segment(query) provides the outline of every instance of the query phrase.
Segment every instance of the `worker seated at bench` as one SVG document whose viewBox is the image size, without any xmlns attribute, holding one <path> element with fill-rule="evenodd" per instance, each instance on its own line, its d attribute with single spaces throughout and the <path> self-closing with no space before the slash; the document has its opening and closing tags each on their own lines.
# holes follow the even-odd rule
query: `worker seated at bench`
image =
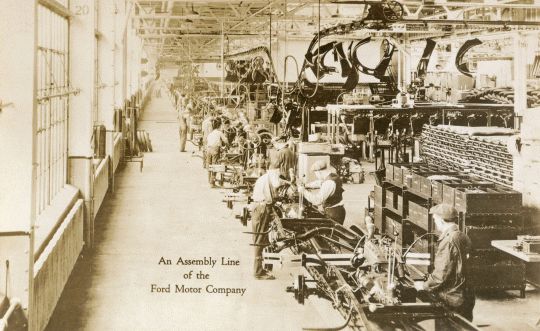
<svg viewBox="0 0 540 331">
<path fill-rule="evenodd" d="M 470 321 L 473 319 L 473 310 L 475 303 L 475 295 L 473 289 L 468 285 L 466 277 L 467 263 L 469 253 L 471 249 L 471 241 L 467 235 L 460 231 L 456 223 L 458 218 L 458 213 L 453 206 L 446 204 L 440 204 L 430 208 L 430 213 L 433 214 L 433 218 L 437 232 L 440 234 L 434 262 L 434 269 L 425 282 L 415 282 L 415 288 L 419 291 L 426 291 L 434 296 L 437 300 L 442 302 L 448 308 Z"/>
<path fill-rule="evenodd" d="M 319 160 L 313 164 L 311 168 L 318 180 L 308 184 L 304 187 L 303 185 L 299 185 L 298 191 L 303 194 L 305 199 L 314 205 L 318 207 L 321 212 L 327 217 L 342 225 L 344 224 L 346 213 L 343 201 L 343 193 L 344 191 L 342 182 L 335 169 L 329 165 L 323 160 Z M 312 192 L 306 189 L 314 189 L 319 188 L 318 192 Z"/>
</svg>

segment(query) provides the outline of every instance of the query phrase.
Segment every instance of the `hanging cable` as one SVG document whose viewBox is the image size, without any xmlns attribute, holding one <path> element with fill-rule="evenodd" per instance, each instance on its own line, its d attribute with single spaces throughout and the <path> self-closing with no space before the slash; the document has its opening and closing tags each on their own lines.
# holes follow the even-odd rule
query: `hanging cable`
<svg viewBox="0 0 540 331">
<path fill-rule="evenodd" d="M 414 245 L 423 238 L 429 235 L 437 235 L 437 233 L 429 232 L 418 237 L 408 248 L 402 255 L 402 258 L 406 258 L 406 256 Z"/>
<path fill-rule="evenodd" d="M 272 52 L 272 8 L 270 4 L 269 21 L 269 52 L 271 58 Z"/>
<path fill-rule="evenodd" d="M 321 0 L 318 0 L 318 22 L 317 41 L 318 45 L 317 46 L 317 57 L 320 57 L 320 50 L 321 28 Z M 304 95 L 301 88 L 299 89 L 300 93 L 301 94 L 305 97 L 309 99 L 313 98 L 316 94 L 318 90 L 319 86 L 320 65 L 319 67 L 317 64 L 316 77 L 316 83 L 315 88 L 312 94 L 308 96 Z M 302 72 L 305 72 L 305 62 L 304 60 L 304 64 Z M 302 80 L 299 80 L 299 85 L 301 81 Z"/>
</svg>

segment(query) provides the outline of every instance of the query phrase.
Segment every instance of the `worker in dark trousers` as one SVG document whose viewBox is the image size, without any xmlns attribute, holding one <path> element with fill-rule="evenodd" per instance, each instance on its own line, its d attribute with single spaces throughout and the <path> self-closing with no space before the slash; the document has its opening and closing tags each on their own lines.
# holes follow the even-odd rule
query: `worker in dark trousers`
<svg viewBox="0 0 540 331">
<path fill-rule="evenodd" d="M 267 232 L 272 221 L 273 215 L 273 204 L 275 201 L 276 189 L 288 182 L 280 179 L 280 174 L 279 165 L 274 160 L 270 165 L 269 170 L 263 175 L 259 177 L 255 183 L 252 196 L 253 200 L 252 223 L 252 230 L 254 233 L 255 254 L 254 265 L 254 278 L 261 280 L 271 280 L 276 278 L 272 274 L 263 268 L 263 259 L 262 255 L 264 247 L 269 243 Z"/>
<path fill-rule="evenodd" d="M 468 285 L 466 277 L 468 256 L 471 249 L 471 241 L 467 235 L 460 231 L 457 224 L 458 213 L 453 206 L 446 204 L 440 204 L 429 209 L 432 214 L 436 229 L 440 234 L 438 242 L 438 246 L 434 262 L 434 269 L 425 282 L 415 282 L 416 289 L 420 291 L 427 291 L 451 310 L 470 321 L 473 319 L 473 310 L 475 303 L 475 297 L 473 289 Z"/>
<path fill-rule="evenodd" d="M 218 164 L 220 159 L 221 147 L 228 144 L 228 140 L 222 130 L 223 129 L 227 129 L 226 124 L 224 128 L 219 119 L 215 119 L 213 123 L 213 130 L 208 136 L 206 142 L 206 164 L 208 168 L 208 166 Z M 209 169 L 209 182 L 212 188 L 216 188 L 215 181 L 215 172 Z"/>
<path fill-rule="evenodd" d="M 188 122 L 190 114 L 189 103 L 189 98 L 180 99 L 181 104 L 178 109 L 179 129 L 179 145 L 180 152 L 185 152 L 185 148 L 187 139 L 188 129 Z"/>
<path fill-rule="evenodd" d="M 317 181 L 307 184 L 306 187 L 299 185 L 299 192 L 304 194 L 304 198 L 314 205 L 317 206 L 322 213 L 329 218 L 342 225 L 344 224 L 346 213 L 342 196 L 344 191 L 342 183 L 334 168 L 330 167 L 325 160 L 319 160 L 312 165 L 311 169 L 315 174 L 318 179 Z M 318 192 L 311 192 L 305 188 L 319 188 Z"/>
<path fill-rule="evenodd" d="M 187 131 L 188 133 L 187 121 L 186 119 L 182 114 L 179 118 L 179 146 L 180 152 L 186 152 L 185 148 L 187 139 Z"/>
</svg>

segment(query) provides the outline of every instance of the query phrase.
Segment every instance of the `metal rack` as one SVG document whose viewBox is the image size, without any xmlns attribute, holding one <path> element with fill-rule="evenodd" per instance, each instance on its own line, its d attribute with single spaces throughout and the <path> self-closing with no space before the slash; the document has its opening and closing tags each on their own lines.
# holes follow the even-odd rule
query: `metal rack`
<svg viewBox="0 0 540 331">
<path fill-rule="evenodd" d="M 416 116 L 425 116 L 422 119 L 416 118 L 426 124 L 432 120 L 428 118 L 433 117 L 442 124 L 448 124 L 451 120 L 452 113 L 460 112 L 468 115 L 477 114 L 485 114 L 488 126 L 491 125 L 491 119 L 493 115 L 502 113 L 510 119 L 512 116 L 512 105 L 470 104 L 462 104 L 458 105 L 448 104 L 417 104 L 413 107 L 409 108 L 397 108 L 385 106 L 363 105 L 351 105 L 333 104 L 326 107 L 327 115 L 327 138 L 330 143 L 335 144 L 350 140 L 349 135 L 357 132 L 348 132 L 347 128 L 344 135 L 341 129 L 346 127 L 350 124 L 346 121 L 357 116 L 364 116 L 368 118 L 369 122 L 369 129 L 359 137 L 358 141 L 354 141 L 355 144 L 361 144 L 366 156 L 368 160 L 373 161 L 378 148 L 376 145 L 382 146 L 381 141 L 377 142 L 377 136 L 393 135 L 393 138 L 400 140 L 400 144 L 392 151 L 398 154 L 402 149 L 407 152 L 405 137 L 413 138 L 409 141 L 411 158 L 415 156 L 414 139 L 419 138 L 422 131 L 422 124 L 419 128 L 414 129 L 412 124 L 408 125 L 403 133 L 392 126 L 392 132 L 377 130 L 377 119 L 384 117 L 391 118 L 390 122 L 392 123 L 393 119 L 405 116 L 412 120 Z M 388 160 L 399 159 L 389 154 Z"/>
</svg>

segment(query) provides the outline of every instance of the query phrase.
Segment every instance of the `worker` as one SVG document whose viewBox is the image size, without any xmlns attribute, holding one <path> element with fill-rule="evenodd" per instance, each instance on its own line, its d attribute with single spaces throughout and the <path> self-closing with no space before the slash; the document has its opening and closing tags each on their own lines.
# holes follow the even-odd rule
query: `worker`
<svg viewBox="0 0 540 331">
<path fill-rule="evenodd" d="M 217 119 L 213 121 L 213 131 L 208 135 L 206 145 L 206 165 L 209 166 L 218 163 L 220 157 L 221 147 L 229 143 L 228 141 L 221 129 L 222 129 L 221 121 Z M 216 187 L 215 182 L 215 174 L 213 171 L 209 171 L 209 182 L 213 188 Z"/>
<path fill-rule="evenodd" d="M 181 98 L 181 105 L 178 109 L 179 131 L 179 145 L 180 152 L 185 152 L 185 148 L 187 139 L 188 127 L 188 123 L 190 115 L 190 111 L 191 111 L 190 107 L 194 107 L 189 98 Z"/>
<path fill-rule="evenodd" d="M 295 168 L 296 162 L 296 158 L 295 154 L 290 147 L 290 141 L 283 141 L 284 138 L 278 138 L 273 140 L 273 144 L 276 151 L 275 158 L 279 165 L 280 169 L 280 173 L 283 178 L 289 180 L 293 180 L 290 177 L 290 169 L 293 169 L 293 174 Z"/>
<path fill-rule="evenodd" d="M 201 128 L 203 136 L 204 141 L 206 142 L 206 140 L 207 136 L 211 133 L 213 129 L 212 124 L 216 117 L 213 111 L 209 111 L 211 112 L 208 112 L 201 125 Z"/>
<path fill-rule="evenodd" d="M 184 95 L 180 90 L 176 89 L 175 88 L 173 93 L 174 99 L 174 105 L 178 111 L 182 105 L 182 100 L 184 99 Z"/>
<path fill-rule="evenodd" d="M 334 168 L 329 166 L 325 160 L 318 160 L 313 164 L 311 168 L 318 180 L 305 186 L 299 184 L 299 193 L 303 193 L 306 200 L 318 207 L 321 212 L 327 217 L 342 225 L 344 224 L 346 213 L 342 197 L 344 191 L 342 183 Z M 318 192 L 311 192 L 305 188 L 320 188 Z"/>
<path fill-rule="evenodd" d="M 257 179 L 254 185 L 252 199 L 253 199 L 252 223 L 252 230 L 254 233 L 255 255 L 254 264 L 254 278 L 261 280 L 271 280 L 276 278 L 272 274 L 263 268 L 263 260 L 262 253 L 265 245 L 269 244 L 267 232 L 271 223 L 273 215 L 273 210 L 272 206 L 275 201 L 276 193 L 276 189 L 281 186 L 288 183 L 280 178 L 280 174 L 279 165 L 275 160 L 271 163 L 268 171 Z"/>
<path fill-rule="evenodd" d="M 238 114 L 238 121 L 242 124 L 240 125 L 245 126 L 249 124 L 249 122 L 246 116 L 244 111 L 239 111 Z"/>
<path fill-rule="evenodd" d="M 206 158 L 206 148 L 207 138 L 209 134 L 213 131 L 213 123 L 215 119 L 213 112 L 209 112 L 203 121 L 201 125 L 202 135 L 202 141 L 203 147 L 202 145 L 203 155 L 203 167 L 205 168 L 207 167 Z"/>
<path fill-rule="evenodd" d="M 468 255 L 471 249 L 471 242 L 468 236 L 459 230 L 457 223 L 458 214 L 455 208 L 448 204 L 439 204 L 430 209 L 436 229 L 440 233 L 437 251 L 435 256 L 433 273 L 429 274 L 426 281 L 415 282 L 415 288 L 420 291 L 426 291 L 433 295 L 451 310 L 470 321 L 473 319 L 473 310 L 475 303 L 475 297 L 474 292 L 467 282 L 466 277 Z"/>
<path fill-rule="evenodd" d="M 234 139 L 234 134 L 233 136 L 234 130 L 235 129 L 231 129 L 231 123 L 230 119 L 226 117 L 222 117 L 221 122 L 221 130 L 227 139 L 227 143 L 233 139 Z"/>
</svg>

